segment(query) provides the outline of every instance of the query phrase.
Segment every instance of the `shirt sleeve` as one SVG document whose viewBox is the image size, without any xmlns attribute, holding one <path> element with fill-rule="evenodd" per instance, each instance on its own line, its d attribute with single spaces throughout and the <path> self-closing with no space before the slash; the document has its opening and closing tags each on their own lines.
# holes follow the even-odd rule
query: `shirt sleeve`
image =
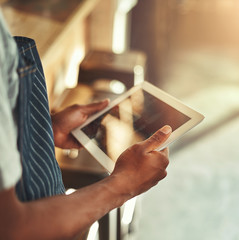
<svg viewBox="0 0 239 240">
<path fill-rule="evenodd" d="M 15 185 L 20 178 L 21 174 L 21 169 L 20 158 L 19 153 L 17 147 L 17 135 L 15 129 L 13 118 L 9 106 L 8 101 L 4 92 L 5 89 L 2 84 L 2 76 L 0 76 L 0 82 L 1 86 L 0 91 L 0 144 L 0 151 L 1 155 L 0 160 L 0 191 L 11 187 Z"/>
<path fill-rule="evenodd" d="M 20 155 L 17 146 L 17 126 L 16 121 L 14 117 L 14 110 L 16 106 L 17 97 L 18 91 L 18 83 L 17 66 L 18 58 L 16 45 L 14 41 L 10 35 L 7 29 L 5 24 L 0 9 L 0 155 L 0 191 L 10 188 L 16 185 L 19 180 L 21 176 L 22 170 L 21 166 Z"/>
</svg>

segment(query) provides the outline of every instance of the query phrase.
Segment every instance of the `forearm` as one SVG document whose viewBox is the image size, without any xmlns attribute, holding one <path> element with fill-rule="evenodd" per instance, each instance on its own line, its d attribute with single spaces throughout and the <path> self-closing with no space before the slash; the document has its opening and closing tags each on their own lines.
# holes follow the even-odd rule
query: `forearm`
<svg viewBox="0 0 239 240">
<path fill-rule="evenodd" d="M 13 189 L 0 192 L 0 235 L 2 239 L 7 240 L 33 240 L 31 239 L 43 240 L 71 239 L 85 229 L 112 209 L 121 206 L 124 202 L 133 197 L 146 191 L 155 185 L 167 175 L 166 169 L 168 165 L 168 150 L 167 148 L 159 152 L 153 150 L 158 148 L 169 136 L 172 128 L 164 127 L 149 138 L 143 142 L 134 145 L 121 154 L 117 161 L 113 173 L 107 178 L 97 183 L 77 191 L 71 195 L 65 196 L 57 196 L 27 203 L 21 203 L 16 199 L 14 187 Z"/>
<path fill-rule="evenodd" d="M 62 239 L 71 239 L 76 235 L 85 229 L 112 209 L 121 206 L 130 196 L 120 194 L 115 191 L 115 181 L 113 178 L 109 177 L 100 182 L 82 189 L 81 189 L 70 195 L 57 196 L 36 201 L 20 204 L 20 211 L 16 211 L 21 215 L 14 217 L 14 213 L 11 215 L 15 218 L 11 221 L 18 221 L 18 223 L 12 225 L 16 234 L 12 239 L 22 239 L 26 240 L 31 239 L 47 240 Z M 9 223 L 6 227 L 10 227 Z"/>
</svg>

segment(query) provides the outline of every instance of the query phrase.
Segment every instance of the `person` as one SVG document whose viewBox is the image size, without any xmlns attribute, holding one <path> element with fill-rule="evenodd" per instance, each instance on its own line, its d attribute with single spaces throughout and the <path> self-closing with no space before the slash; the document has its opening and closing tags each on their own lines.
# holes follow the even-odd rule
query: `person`
<svg viewBox="0 0 239 240">
<path fill-rule="evenodd" d="M 38 240 L 71 239 L 86 229 L 93 223 L 113 209 L 119 207 L 131 198 L 140 194 L 150 189 L 166 176 L 166 169 L 169 164 L 167 147 L 161 151 L 153 151 L 168 139 L 172 130 L 170 126 L 164 126 L 146 140 L 130 147 L 119 156 L 112 174 L 97 183 L 77 190 L 70 195 L 66 195 L 59 167 L 54 154 L 54 146 L 65 148 L 77 148 L 81 147 L 71 134 L 71 130 L 80 125 L 92 114 L 108 106 L 108 100 L 83 106 L 74 105 L 50 117 L 43 71 L 34 41 L 30 39 L 19 37 L 14 39 L 8 31 L 1 12 L 0 13 L 0 143 L 1 158 L 0 163 L 0 238 L 6 240 L 23 240 L 33 239 Z"/>
</svg>

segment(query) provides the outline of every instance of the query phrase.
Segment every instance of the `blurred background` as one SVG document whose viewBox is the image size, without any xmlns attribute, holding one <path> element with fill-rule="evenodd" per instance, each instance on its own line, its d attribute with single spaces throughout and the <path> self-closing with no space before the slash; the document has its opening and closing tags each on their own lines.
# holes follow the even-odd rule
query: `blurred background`
<svg viewBox="0 0 239 240">
<path fill-rule="evenodd" d="M 38 1 L 9 0 L 5 3 L 3 11 L 13 34 L 26 35 L 35 39 L 42 57 L 46 75 L 51 109 L 57 110 L 73 102 L 84 103 L 107 96 L 113 98 L 136 82 L 145 79 L 176 97 L 205 115 L 205 120 L 198 126 L 170 147 L 170 161 L 167 178 L 128 206 L 131 210 L 131 218 L 127 225 L 127 234 L 123 233 L 124 225 L 116 237 L 108 233 L 108 239 L 163 240 L 239 240 L 238 222 L 239 218 L 239 193 L 237 185 L 239 178 L 239 33 L 239 1 L 235 0 L 118 0 L 96 0 L 66 1 L 62 0 Z M 85 153 L 80 154 L 72 151 L 57 153 L 58 157 L 66 183 L 73 173 L 78 175 L 84 173 L 81 181 L 84 181 L 86 172 L 104 178 L 105 171 Z M 88 160 L 87 164 L 82 160 L 82 156 Z M 79 180 L 74 174 L 73 182 Z M 101 55 L 91 55 L 96 52 Z M 94 56 L 92 60 L 89 56 Z"/>
<path fill-rule="evenodd" d="M 200 125 L 171 147 L 171 163 L 168 170 L 168 177 L 152 190 L 145 194 L 142 200 L 142 207 L 139 233 L 136 239 L 146 239 L 155 240 L 159 239 L 170 240 L 196 239 L 225 240 L 239 239 L 239 232 L 237 226 L 239 218 L 239 212 L 237 204 L 239 196 L 237 187 L 239 160 L 238 140 L 239 128 L 239 54 L 239 23 L 238 18 L 239 2 L 232 0 L 206 0 L 156 1 L 139 1 L 132 13 L 132 30 L 131 47 L 143 48 L 148 54 L 148 76 L 150 81 L 205 114 L 205 120 Z"/>
</svg>

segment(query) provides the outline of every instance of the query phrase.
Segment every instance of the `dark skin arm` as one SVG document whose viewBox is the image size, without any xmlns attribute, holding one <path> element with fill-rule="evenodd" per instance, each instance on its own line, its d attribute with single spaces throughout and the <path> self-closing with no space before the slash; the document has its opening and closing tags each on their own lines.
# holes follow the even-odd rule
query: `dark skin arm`
<svg viewBox="0 0 239 240">
<path fill-rule="evenodd" d="M 90 186 L 78 190 L 74 193 L 68 196 L 62 195 L 43 199 L 26 203 L 22 203 L 17 200 L 13 188 L 0 193 L 0 235 L 2 239 L 7 240 L 33 240 L 31 239 L 40 240 L 71 239 L 114 208 L 121 206 L 124 202 L 133 197 L 148 190 L 166 176 L 166 168 L 168 164 L 168 153 L 167 149 L 157 152 L 153 150 L 164 142 L 171 133 L 166 134 L 159 130 L 154 136 L 143 142 L 134 145 L 125 151 L 118 159 L 115 169 L 111 175 L 103 180 Z"/>
<path fill-rule="evenodd" d="M 168 149 L 158 152 L 153 150 L 158 147 L 168 138 L 171 132 L 171 127 L 165 127 L 157 132 L 151 137 L 145 141 L 134 145 L 121 154 L 111 175 L 103 180 L 87 187 L 78 190 L 70 195 L 64 195 L 56 196 L 25 203 L 20 202 L 15 195 L 14 187 L 10 189 L 0 192 L 0 235 L 3 240 L 33 240 L 43 240 L 71 239 L 85 229 L 112 209 L 119 207 L 129 199 L 146 191 L 152 187 L 166 176 L 166 168 L 168 164 Z M 87 117 L 94 112 L 104 108 L 108 103 L 108 101 L 97 104 L 95 111 L 88 107 L 77 106 L 69 108 L 62 113 L 57 114 L 53 116 L 53 125 L 55 140 L 58 146 L 65 146 L 65 142 L 68 142 L 67 148 L 74 146 L 67 141 L 69 141 L 70 131 L 84 122 Z M 67 125 L 64 127 L 59 127 L 63 121 Z M 81 120 L 79 116 L 84 116 Z M 78 124 L 73 122 L 78 120 Z"/>
</svg>

